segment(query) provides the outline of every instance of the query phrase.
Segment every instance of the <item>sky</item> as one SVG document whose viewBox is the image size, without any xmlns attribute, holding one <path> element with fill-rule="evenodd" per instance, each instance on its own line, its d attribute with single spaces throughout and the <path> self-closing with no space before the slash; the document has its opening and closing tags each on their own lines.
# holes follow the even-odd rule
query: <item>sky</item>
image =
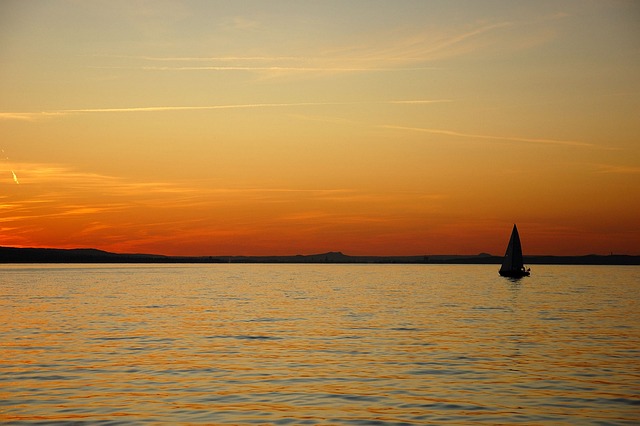
<svg viewBox="0 0 640 426">
<path fill-rule="evenodd" d="M 474 1 L 391 0 L 155 1 L 127 0 L 2 0 L 0 10 L 0 245 L 17 247 L 96 248 L 112 251 L 177 255 L 290 255 L 340 251 L 350 255 L 503 254 L 513 223 L 517 223 L 525 254 L 579 255 L 640 252 L 640 2 L 632 0 Z"/>
</svg>

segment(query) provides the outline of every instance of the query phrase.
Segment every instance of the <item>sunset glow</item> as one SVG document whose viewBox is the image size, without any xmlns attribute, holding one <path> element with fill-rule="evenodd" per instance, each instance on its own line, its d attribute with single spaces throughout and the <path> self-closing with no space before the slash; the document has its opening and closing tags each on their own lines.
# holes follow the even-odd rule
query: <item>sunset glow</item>
<svg viewBox="0 0 640 426">
<path fill-rule="evenodd" d="M 188 255 L 286 255 L 341 251 L 350 255 L 503 254 L 513 224 L 517 222 L 526 254 L 640 254 L 640 4 L 634 1 L 474 2 L 442 1 L 158 1 L 29 2 L 10 0 L 0 3 L 0 245 L 20 247 L 93 247 L 109 251 Z"/>
</svg>

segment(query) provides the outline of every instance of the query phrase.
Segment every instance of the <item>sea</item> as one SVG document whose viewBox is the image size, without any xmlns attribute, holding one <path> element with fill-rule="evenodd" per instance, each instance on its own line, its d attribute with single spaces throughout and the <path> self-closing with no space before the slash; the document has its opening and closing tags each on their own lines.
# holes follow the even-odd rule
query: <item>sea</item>
<svg viewBox="0 0 640 426">
<path fill-rule="evenodd" d="M 532 276 L 516 280 L 498 276 L 498 265 L 258 264 L 146 264 L 20 265 L 0 264 L 0 422 L 4 424 L 180 424 L 279 425 L 372 425 L 479 424 L 640 425 L 640 266 L 532 266 Z"/>
</svg>

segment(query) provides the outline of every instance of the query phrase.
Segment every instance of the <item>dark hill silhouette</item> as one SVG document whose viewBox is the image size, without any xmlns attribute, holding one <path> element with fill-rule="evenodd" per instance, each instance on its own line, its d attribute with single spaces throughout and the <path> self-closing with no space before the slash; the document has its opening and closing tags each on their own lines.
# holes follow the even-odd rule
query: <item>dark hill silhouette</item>
<svg viewBox="0 0 640 426">
<path fill-rule="evenodd" d="M 168 257 L 159 255 L 137 254 L 118 254 L 95 249 L 63 249 L 41 248 L 22 248 L 0 247 L 0 263 L 136 263 L 161 262 L 167 260 Z"/>
<path fill-rule="evenodd" d="M 503 256 L 495 256 L 485 253 L 476 255 L 384 256 L 352 256 L 346 255 L 341 252 L 331 252 L 318 254 L 286 256 L 203 256 L 197 257 L 169 256 L 149 254 L 118 254 L 90 248 L 76 249 L 27 248 L 0 247 L 0 263 L 335 263 L 434 264 L 500 264 Z M 524 256 L 525 263 L 530 265 L 537 264 L 605 265 L 640 265 L 640 256 L 620 255 L 587 255 L 585 256 Z"/>
</svg>

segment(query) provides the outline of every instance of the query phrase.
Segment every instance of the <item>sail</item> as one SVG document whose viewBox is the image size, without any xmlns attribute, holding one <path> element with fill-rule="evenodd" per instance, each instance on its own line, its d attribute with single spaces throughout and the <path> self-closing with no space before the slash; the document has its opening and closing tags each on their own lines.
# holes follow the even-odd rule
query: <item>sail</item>
<svg viewBox="0 0 640 426">
<path fill-rule="evenodd" d="M 505 255 L 503 261 L 502 265 L 500 269 L 501 272 L 519 270 L 523 267 L 524 263 L 523 260 L 522 249 L 518 232 L 516 225 L 514 225 Z"/>
</svg>

